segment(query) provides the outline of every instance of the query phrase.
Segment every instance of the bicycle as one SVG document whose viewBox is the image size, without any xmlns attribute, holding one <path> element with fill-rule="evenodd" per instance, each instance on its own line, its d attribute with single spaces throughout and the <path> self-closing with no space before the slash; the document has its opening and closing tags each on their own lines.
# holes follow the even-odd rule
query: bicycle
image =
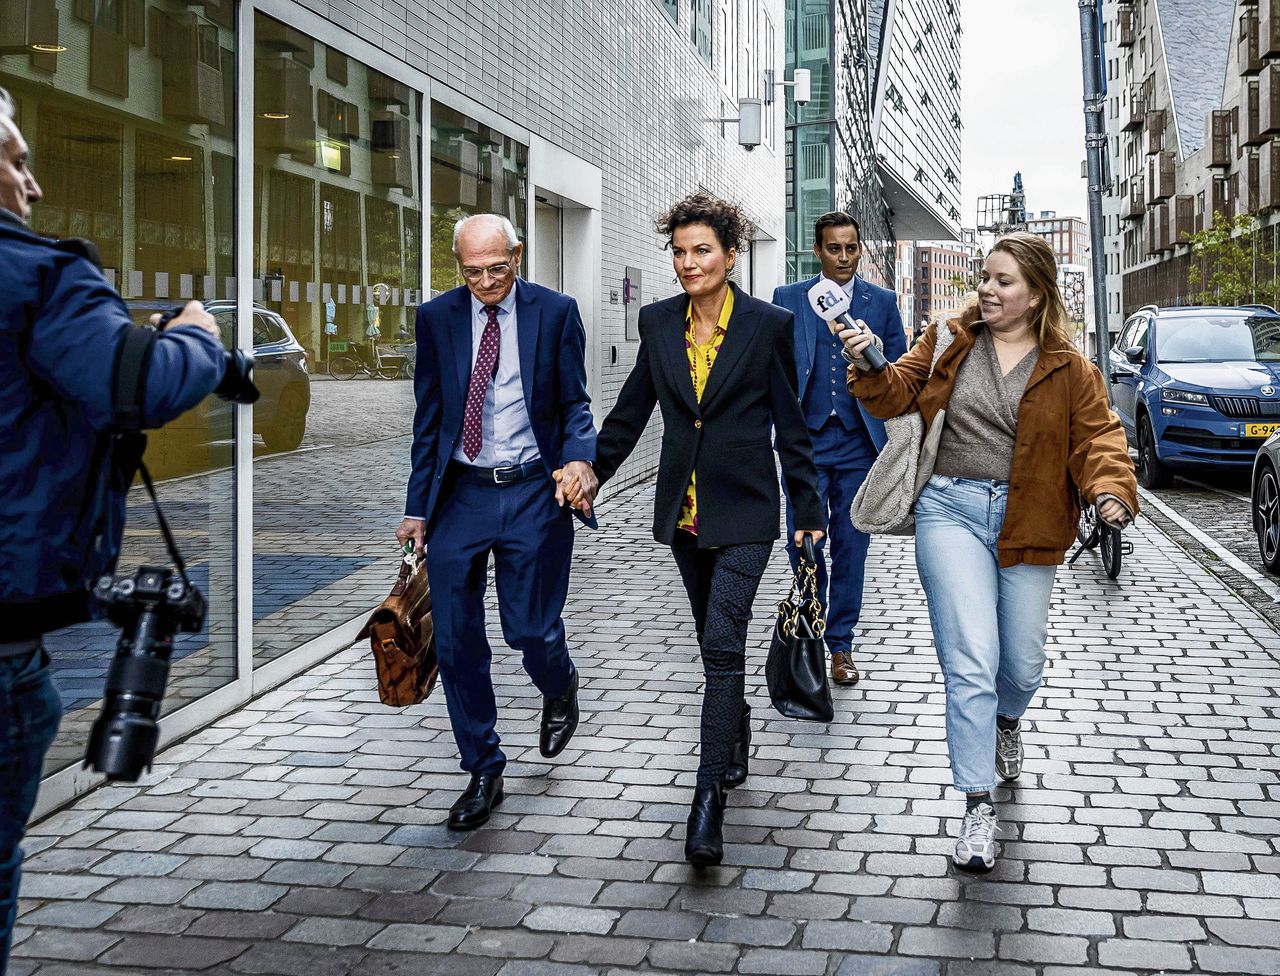
<svg viewBox="0 0 1280 976">
<path fill-rule="evenodd" d="M 331 358 L 328 365 L 328 373 L 333 379 L 344 380 L 352 379 L 363 373 L 366 377 L 393 380 L 407 375 L 412 376 L 411 367 L 406 369 L 408 357 L 400 354 L 385 354 L 375 342 L 372 346 L 373 357 L 372 362 L 363 354 L 358 352 L 339 355 Z"/>
<path fill-rule="evenodd" d="M 1133 544 L 1122 539 L 1122 532 L 1099 518 L 1094 505 L 1083 504 L 1076 528 L 1079 547 L 1067 563 L 1071 567 L 1085 551 L 1099 550 L 1106 575 L 1115 581 L 1120 575 L 1123 556 L 1133 552 Z"/>
</svg>

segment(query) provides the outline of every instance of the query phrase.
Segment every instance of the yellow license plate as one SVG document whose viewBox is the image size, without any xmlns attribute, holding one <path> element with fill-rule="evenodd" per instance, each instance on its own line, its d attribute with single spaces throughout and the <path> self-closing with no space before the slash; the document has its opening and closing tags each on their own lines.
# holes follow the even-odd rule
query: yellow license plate
<svg viewBox="0 0 1280 976">
<path fill-rule="evenodd" d="M 1249 438 L 1268 438 L 1273 434 L 1280 430 L 1280 423 L 1251 423 L 1245 425 L 1245 436 Z"/>
</svg>

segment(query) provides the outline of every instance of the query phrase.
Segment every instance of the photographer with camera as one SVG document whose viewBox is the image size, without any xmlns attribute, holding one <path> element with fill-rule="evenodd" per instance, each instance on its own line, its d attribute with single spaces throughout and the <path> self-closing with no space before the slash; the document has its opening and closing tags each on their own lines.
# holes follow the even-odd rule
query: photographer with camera
<svg viewBox="0 0 1280 976">
<path fill-rule="evenodd" d="M 82 241 L 51 241 L 29 230 L 26 221 L 42 193 L 28 166 L 28 147 L 14 120 L 14 103 L 0 87 L 0 499 L 0 712 L 0 976 L 5 970 L 17 905 L 22 837 L 36 797 L 43 759 L 56 733 L 62 710 L 41 642 L 43 634 L 92 617 L 91 588 L 102 574 L 113 572 L 125 520 L 126 496 L 137 457 L 122 458 L 117 448 L 118 432 L 160 426 L 196 405 L 220 383 L 229 361 L 214 321 L 198 302 L 191 302 L 158 334 L 134 327 L 126 306 L 97 266 L 92 245 Z M 135 388 L 122 411 L 119 393 L 132 380 Z"/>
</svg>

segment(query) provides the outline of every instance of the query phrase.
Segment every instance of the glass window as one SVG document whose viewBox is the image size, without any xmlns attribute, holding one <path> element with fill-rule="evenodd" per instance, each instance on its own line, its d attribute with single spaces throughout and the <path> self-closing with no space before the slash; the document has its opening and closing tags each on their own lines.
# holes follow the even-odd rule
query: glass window
<svg viewBox="0 0 1280 976">
<path fill-rule="evenodd" d="M 699 55 L 709 67 L 712 63 L 712 41 L 713 21 L 712 0 L 692 0 L 690 38 Z"/>
<path fill-rule="evenodd" d="M 256 373 L 262 396 L 254 411 L 255 451 L 276 456 L 255 469 L 253 608 L 255 665 L 260 665 L 360 615 L 385 597 L 395 568 L 395 530 L 409 467 L 407 440 L 412 428 L 413 321 L 421 287 L 422 97 L 407 85 L 262 13 L 255 15 L 255 188 L 254 269 Z"/>
<path fill-rule="evenodd" d="M 795 144 L 795 221 L 792 247 L 796 269 L 801 277 L 817 273 L 820 265 L 812 253 L 813 226 L 818 217 L 833 209 L 831 157 L 830 141 L 832 130 L 828 125 L 805 125 L 788 129 L 788 139 Z"/>
<path fill-rule="evenodd" d="M 667 16 L 673 23 L 678 23 L 679 17 L 679 0 L 653 0 L 656 4 Z"/>
<path fill-rule="evenodd" d="M 256 313 L 254 317 L 254 324 L 252 340 L 255 347 L 287 341 L 287 335 L 280 321 L 276 317 L 261 313 Z"/>
<path fill-rule="evenodd" d="M 46 194 L 31 216 L 33 229 L 48 236 L 88 238 L 99 248 L 105 276 L 120 293 L 136 321 L 193 298 L 203 300 L 213 310 L 234 291 L 233 78 L 236 38 L 227 3 L 188 4 L 185 0 L 26 0 L 8 28 L 24 33 L 16 47 L 6 47 L 0 60 L 0 83 L 17 98 L 19 124 L 31 148 L 31 167 Z M 212 397 L 149 438 L 145 458 L 193 579 L 209 600 L 206 626 L 200 633 L 177 635 L 163 711 L 166 715 L 235 678 L 233 425 L 230 405 Z M 90 725 L 96 717 L 119 631 L 104 622 L 63 629 L 45 639 L 67 714 L 46 765 L 46 774 L 81 760 Z M 134 487 L 119 571 L 132 571 L 144 563 L 170 564 L 146 492 Z M 59 50 L 36 51 L 32 45 L 51 45 Z"/>
<path fill-rule="evenodd" d="M 521 240 L 526 240 L 528 168 L 528 147 L 439 102 L 432 102 L 431 129 L 431 289 L 433 295 L 464 284 L 451 251 L 453 230 L 458 219 L 472 214 L 488 212 L 502 214 L 512 221 Z"/>
</svg>

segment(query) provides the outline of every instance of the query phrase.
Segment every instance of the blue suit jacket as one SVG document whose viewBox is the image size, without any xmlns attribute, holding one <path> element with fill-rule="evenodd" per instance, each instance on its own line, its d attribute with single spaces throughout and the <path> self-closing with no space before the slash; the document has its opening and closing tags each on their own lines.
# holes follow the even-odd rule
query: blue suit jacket
<svg viewBox="0 0 1280 976">
<path fill-rule="evenodd" d="M 817 276 L 804 281 L 778 287 L 773 294 L 773 303 L 793 312 L 796 358 L 798 399 L 803 402 L 814 365 L 818 331 L 827 331 L 827 324 L 812 310 L 807 297 L 808 290 L 819 280 Z M 852 318 L 864 320 L 882 342 L 884 355 L 892 363 L 907 351 L 895 293 L 857 277 L 849 313 Z M 882 449 L 887 439 L 883 421 L 873 417 L 859 404 L 859 412 L 877 453 Z"/>
<path fill-rule="evenodd" d="M 516 307 L 520 370 L 525 402 L 542 461 L 549 473 L 569 460 L 595 461 L 595 435 L 585 372 L 585 332 L 576 302 L 572 298 L 533 283 L 516 280 Z M 424 517 L 430 526 L 445 470 L 455 451 L 461 432 L 472 359 L 471 296 L 465 285 L 442 294 L 418 308 L 416 326 L 415 394 L 417 403 L 412 450 L 412 471 L 408 484 L 405 514 Z"/>
</svg>

